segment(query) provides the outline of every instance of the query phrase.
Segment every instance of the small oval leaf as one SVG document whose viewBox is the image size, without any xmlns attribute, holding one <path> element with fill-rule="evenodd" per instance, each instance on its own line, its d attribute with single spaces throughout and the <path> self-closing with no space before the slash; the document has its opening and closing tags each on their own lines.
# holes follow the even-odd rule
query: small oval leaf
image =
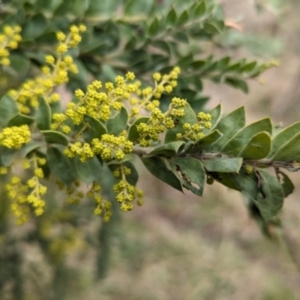
<svg viewBox="0 0 300 300">
<path fill-rule="evenodd" d="M 44 97 L 39 97 L 39 106 L 37 109 L 35 117 L 37 124 L 38 128 L 41 130 L 49 130 L 51 127 L 51 111 L 50 107 L 48 103 Z"/>
<path fill-rule="evenodd" d="M 17 103 L 10 95 L 6 94 L 0 100 L 0 127 L 2 127 L 6 126 L 11 119 L 16 116 L 19 112 L 18 108 Z"/>
<path fill-rule="evenodd" d="M 181 157 L 179 158 L 171 159 L 170 164 L 175 165 L 178 172 L 181 177 L 183 185 L 185 188 L 191 191 L 195 194 L 199 196 L 202 196 L 206 178 L 205 173 L 205 171 L 201 162 L 201 161 L 192 157 Z"/>
<path fill-rule="evenodd" d="M 107 125 L 107 129 L 108 133 L 115 135 L 119 135 L 122 131 L 126 129 L 128 120 L 128 113 L 126 109 L 127 108 L 122 107 L 121 109 L 115 117 L 108 120 Z"/>
<path fill-rule="evenodd" d="M 182 192 L 182 188 L 181 183 L 177 176 L 167 167 L 165 163 L 161 158 L 157 157 L 144 157 L 143 156 L 142 161 L 145 166 L 152 175 L 176 189 Z"/>
<path fill-rule="evenodd" d="M 91 116 L 85 114 L 84 121 L 90 124 L 90 127 L 85 131 L 83 135 L 86 142 L 90 143 L 94 138 L 98 138 L 100 139 L 103 134 L 107 133 L 107 131 L 104 125 L 99 121 Z"/>
<path fill-rule="evenodd" d="M 66 146 L 68 146 L 69 142 L 68 137 L 60 132 L 56 131 L 48 130 L 43 130 L 45 131 L 40 131 L 42 132 L 45 139 L 46 143 L 51 144 L 60 144 Z"/>
<path fill-rule="evenodd" d="M 241 167 L 243 162 L 243 158 L 215 158 L 211 159 L 206 159 L 208 160 L 203 159 L 202 162 L 206 170 L 210 172 L 230 173 L 238 173 Z"/>
<path fill-rule="evenodd" d="M 261 132 L 252 137 L 252 138 L 244 148 L 237 156 L 242 157 L 248 159 L 260 159 L 264 158 L 269 154 L 271 147 L 271 137 L 269 133 L 267 132 Z"/>
<path fill-rule="evenodd" d="M 80 161 L 79 157 L 75 157 L 75 165 L 79 176 L 82 181 L 87 184 L 91 184 L 92 182 L 101 180 L 101 176 L 103 176 L 102 170 L 102 166 L 99 160 L 95 157 L 89 159 L 85 162 Z"/>
<path fill-rule="evenodd" d="M 253 139 L 255 135 L 261 132 L 265 132 L 269 134 L 270 136 L 272 133 L 272 124 L 270 118 L 266 118 L 261 120 L 260 120 L 249 125 L 243 128 L 232 137 L 225 145 L 222 149 L 222 153 L 224 153 L 232 156 L 236 156 L 241 152 L 245 145 L 246 145 Z"/>
<path fill-rule="evenodd" d="M 52 173 L 60 180 L 69 187 L 73 182 L 75 178 L 74 173 L 74 171 L 71 164 L 69 160 L 58 148 L 54 147 L 49 147 L 47 151 L 47 161 Z"/>
<path fill-rule="evenodd" d="M 8 123 L 8 126 L 17 126 L 26 125 L 30 126 L 35 120 L 35 119 L 29 116 L 18 113 L 18 114 L 13 117 Z"/>
</svg>

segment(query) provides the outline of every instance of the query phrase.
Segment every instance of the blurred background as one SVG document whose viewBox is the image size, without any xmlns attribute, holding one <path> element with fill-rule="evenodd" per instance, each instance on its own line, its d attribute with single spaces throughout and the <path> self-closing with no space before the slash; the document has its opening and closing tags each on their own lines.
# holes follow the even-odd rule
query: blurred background
<svg viewBox="0 0 300 300">
<path fill-rule="evenodd" d="M 284 226 L 278 231 L 279 240 L 272 241 L 263 236 L 257 224 L 248 214 L 240 194 L 217 184 L 207 186 L 203 197 L 199 198 L 187 192 L 183 195 L 155 179 L 140 165 L 141 172 L 139 185 L 145 192 L 145 205 L 131 212 L 117 216 L 114 220 L 98 230 L 100 220 L 90 214 L 89 222 L 79 220 L 80 229 L 67 224 L 62 231 L 65 239 L 59 240 L 50 247 L 56 254 L 50 260 L 45 258 L 38 245 L 24 242 L 22 246 L 24 258 L 18 269 L 2 260 L 8 253 L 0 253 L 0 276 L 16 278 L 22 274 L 27 274 L 19 288 L 26 288 L 26 300 L 45 299 L 59 299 L 112 300 L 169 300 L 227 299 L 263 300 L 300 299 L 300 203 L 299 199 L 300 187 L 299 173 L 291 175 L 296 187 L 295 192 L 287 198 L 280 216 Z M 296 0 L 219 0 L 224 7 L 227 24 L 237 29 L 223 37 L 224 53 L 261 60 L 279 59 L 280 66 L 267 71 L 257 80 L 250 82 L 250 93 L 246 94 L 226 86 L 205 82 L 204 93 L 212 96 L 207 108 L 212 108 L 222 101 L 225 113 L 245 104 L 249 122 L 270 115 L 276 124 L 281 122 L 286 126 L 300 119 L 300 2 Z M 7 279 L 1 288 L 0 300 L 18 299 L 18 292 Z M 20 227 L 12 227 L 10 233 L 16 240 L 31 231 L 31 223 Z M 14 263 L 20 259 L 16 245 L 13 241 L 6 249 Z M 80 238 L 80 231 L 91 232 L 90 247 Z M 43 223 L 35 234 L 40 234 L 51 225 L 51 218 L 48 224 Z M 59 265 L 54 275 L 49 271 L 52 263 Z M 35 239 L 28 234 L 28 240 Z M 92 236 L 96 230 L 98 237 Z M 223 51 L 218 49 L 220 57 Z M 95 266 L 95 256 L 98 262 Z"/>
</svg>

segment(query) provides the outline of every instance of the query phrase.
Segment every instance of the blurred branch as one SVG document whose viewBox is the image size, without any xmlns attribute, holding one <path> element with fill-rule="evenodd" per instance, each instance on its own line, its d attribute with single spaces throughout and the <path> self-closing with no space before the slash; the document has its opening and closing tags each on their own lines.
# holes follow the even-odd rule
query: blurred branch
<svg viewBox="0 0 300 300">
<path fill-rule="evenodd" d="M 298 249 L 298 247 L 288 233 L 283 227 L 282 229 L 281 240 L 289 256 L 297 271 L 299 282 L 300 280 L 300 257 L 296 251 L 294 250 L 297 249 Z"/>
</svg>

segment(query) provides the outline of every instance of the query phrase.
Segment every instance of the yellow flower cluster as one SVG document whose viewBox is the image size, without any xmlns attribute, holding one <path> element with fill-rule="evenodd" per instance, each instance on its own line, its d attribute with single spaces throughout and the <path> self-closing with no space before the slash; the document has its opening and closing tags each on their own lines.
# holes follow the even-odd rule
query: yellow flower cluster
<svg viewBox="0 0 300 300">
<path fill-rule="evenodd" d="M 121 210 L 125 212 L 133 209 L 133 201 L 137 199 L 137 203 L 140 207 L 144 202 L 143 198 L 144 194 L 143 191 L 142 191 L 138 189 L 134 186 L 128 183 L 128 182 L 125 177 L 131 174 L 131 169 L 128 168 L 122 164 L 118 167 L 118 168 L 114 170 L 113 175 L 116 177 L 121 177 L 121 179 L 118 183 L 114 185 L 113 189 L 117 193 L 116 198 L 117 201 L 121 204 L 120 206 Z"/>
<path fill-rule="evenodd" d="M 88 142 L 84 142 L 82 135 L 88 127 L 93 127 L 87 121 L 89 116 L 104 124 L 120 111 L 124 106 L 129 112 L 128 127 L 140 116 L 140 112 L 149 116 L 147 123 L 141 123 L 136 127 L 140 137 L 134 142 L 143 147 L 150 146 L 160 140 L 160 135 L 168 129 L 174 128 L 176 123 L 185 113 L 186 100 L 174 97 L 167 111 L 161 111 L 160 106 L 160 100 L 163 95 L 173 93 L 181 68 L 175 67 L 169 74 L 163 75 L 157 72 L 153 74 L 154 86 L 142 86 L 140 81 L 135 80 L 135 73 L 129 72 L 123 76 L 118 75 L 113 82 L 103 83 L 97 79 L 88 85 L 86 91 L 76 89 L 74 100 L 68 103 L 65 113 L 53 113 L 51 128 L 69 134 L 74 126 L 79 131 L 72 136 L 72 143 L 64 150 L 64 154 L 70 158 L 78 157 L 83 163 L 95 156 L 100 156 L 105 163 L 116 159 L 120 164 L 113 174 L 120 178 L 113 188 L 122 211 L 129 211 L 133 209 L 134 201 L 139 205 L 143 205 L 143 192 L 132 185 L 129 179 L 131 169 L 124 166 L 121 162 L 127 154 L 132 154 L 134 143 L 128 140 L 126 130 L 117 136 L 110 134 L 104 134 Z M 49 104 L 60 101 L 60 95 L 54 92 L 54 87 L 69 82 L 69 73 L 77 73 L 78 69 L 69 52 L 70 48 L 76 47 L 81 40 L 81 34 L 87 29 L 82 25 L 78 26 L 72 25 L 68 34 L 58 31 L 56 35 L 58 42 L 54 54 L 45 56 L 45 65 L 41 67 L 42 75 L 36 78 L 26 81 L 19 90 L 13 90 L 9 92 L 17 102 L 21 113 L 26 114 L 31 114 L 33 109 L 38 107 L 40 97 L 44 97 Z M 13 176 L 6 187 L 9 196 L 12 200 L 12 209 L 20 224 L 27 220 L 32 209 L 35 215 L 41 215 L 44 210 L 45 202 L 41 197 L 47 192 L 47 188 L 39 182 L 45 176 L 41 167 L 46 161 L 33 155 L 30 161 L 26 161 L 23 168 L 32 168 L 33 176 L 24 183 L 19 177 Z M 0 133 L 0 146 L 19 149 L 30 141 L 31 135 L 28 125 L 4 128 Z M 6 48 L 16 48 L 21 38 L 19 34 L 20 28 L 5 27 L 3 38 L 0 34 L 0 64 L 8 64 L 7 59 L 9 54 Z M 93 213 L 103 216 L 104 221 L 109 221 L 112 215 L 111 203 L 103 199 L 100 193 L 101 189 L 99 184 L 94 182 L 86 195 L 95 201 L 96 206 Z M 210 127 L 210 115 L 199 113 L 197 124 L 184 124 L 183 139 L 193 139 L 195 134 L 198 139 L 202 129 Z M 78 184 L 74 181 L 74 187 L 65 187 L 67 194 L 67 203 L 79 203 L 86 193 L 78 189 Z M 0 174 L 7 174 L 7 168 L 1 167 Z M 54 244 L 55 252 L 58 246 Z"/>
<path fill-rule="evenodd" d="M 52 118 L 51 129 L 55 130 L 59 130 L 60 129 L 63 133 L 67 134 L 71 132 L 71 127 L 68 125 L 64 123 L 68 118 L 64 113 L 54 113 L 52 116 Z"/>
<path fill-rule="evenodd" d="M 104 222 L 109 222 L 111 218 L 112 214 L 111 205 L 112 207 L 111 202 L 108 201 L 103 199 L 100 193 L 101 188 L 99 184 L 95 182 L 94 182 L 91 188 L 88 192 L 87 195 L 90 199 L 94 199 L 94 200 L 96 204 L 96 209 L 95 207 L 94 212 L 96 215 L 100 215 L 103 214 L 103 218 Z"/>
<path fill-rule="evenodd" d="M 56 230 L 54 234 L 46 234 L 46 240 L 50 241 L 48 250 L 49 250 L 50 257 L 52 262 L 57 264 L 59 262 L 64 259 L 65 255 L 68 255 L 72 251 L 83 246 L 83 238 L 81 235 L 80 228 L 75 228 L 72 226 L 64 227 L 64 230 L 62 230 L 58 233 Z M 42 224 L 45 223 L 44 219 Z M 52 224 L 49 227 L 48 223 L 49 228 Z"/>
<path fill-rule="evenodd" d="M 196 141 L 203 138 L 205 135 L 202 131 L 204 130 L 202 129 L 207 129 L 211 128 L 212 125 L 210 121 L 211 121 L 211 115 L 207 113 L 201 112 L 197 115 L 198 122 L 193 124 L 189 123 L 187 123 L 183 124 L 183 133 L 178 133 L 175 137 L 179 140 L 187 140 Z"/>
<path fill-rule="evenodd" d="M 78 156 L 80 160 L 80 161 L 85 162 L 90 158 L 91 158 L 95 155 L 89 143 L 85 143 L 78 142 L 71 144 L 70 143 L 69 147 L 64 150 L 64 154 L 68 157 L 71 158 L 75 158 L 73 157 Z"/>
<path fill-rule="evenodd" d="M 10 65 L 9 52 L 6 48 L 15 49 L 18 47 L 18 43 L 21 41 L 21 37 L 19 33 L 21 32 L 21 27 L 19 26 L 10 26 L 7 25 L 3 27 L 3 32 L 4 33 L 0 34 L 0 64 L 4 66 Z"/>
<path fill-rule="evenodd" d="M 29 205 L 34 209 L 34 213 L 38 216 L 42 214 L 44 210 L 45 201 L 40 197 L 47 193 L 47 187 L 40 183 L 40 179 L 44 177 L 43 169 L 37 166 L 42 165 L 46 163 L 46 160 L 42 158 L 37 158 L 34 156 L 32 160 L 34 174 L 31 178 L 27 180 L 26 184 L 22 183 L 22 179 L 17 176 L 13 176 L 10 180 L 8 184 L 6 184 L 6 188 L 8 195 L 12 202 L 11 207 L 12 210 L 17 219 L 18 224 L 22 224 L 28 220 L 29 214 L 30 212 Z"/>
<path fill-rule="evenodd" d="M 56 53 L 63 54 L 67 52 L 69 48 L 75 48 L 81 41 L 81 33 L 86 31 L 86 26 L 82 24 L 78 26 L 74 25 L 73 24 L 70 28 L 70 33 L 67 37 L 63 32 L 58 32 L 57 35 L 57 40 L 60 42 L 56 49 Z"/>
<path fill-rule="evenodd" d="M 13 176 L 10 180 L 5 186 L 8 194 L 8 196 L 12 201 L 11 208 L 13 213 L 17 219 L 17 224 L 21 224 L 25 223 L 28 219 L 30 210 L 27 204 L 27 199 L 26 195 L 28 191 L 28 186 L 22 183 L 20 178 L 16 176 Z"/>
<path fill-rule="evenodd" d="M 170 105 L 168 110 L 164 113 L 158 108 L 160 102 L 157 100 L 152 101 L 148 106 L 147 104 L 147 109 L 151 111 L 151 115 L 147 123 L 141 123 L 137 126 L 137 130 L 139 134 L 139 139 L 138 143 L 139 143 L 141 147 L 146 147 L 151 146 L 153 142 L 159 141 L 159 135 L 165 131 L 174 127 L 175 125 L 174 121 L 178 117 L 184 116 L 184 107 L 187 103 L 185 99 L 182 99 L 174 97 Z"/>
<path fill-rule="evenodd" d="M 16 126 L 8 127 L 4 128 L 0 134 L 0 145 L 1 145 L 7 148 L 12 148 L 19 149 L 24 145 L 30 141 L 31 137 L 31 133 L 29 128 L 26 124 L 21 126 Z"/>
<path fill-rule="evenodd" d="M 108 161 L 114 159 L 121 160 L 124 158 L 125 154 L 128 154 L 132 152 L 133 148 L 133 144 L 130 140 L 129 142 L 126 137 L 122 135 L 117 137 L 113 135 L 107 134 L 105 134 L 101 136 L 101 141 L 97 138 L 92 140 L 93 150 L 96 155 L 100 155 L 103 160 Z"/>
<path fill-rule="evenodd" d="M 31 107 L 35 108 L 39 106 L 38 98 L 43 95 L 49 103 L 61 100 L 59 94 L 53 91 L 54 87 L 69 82 L 69 73 L 78 73 L 77 65 L 74 62 L 72 56 L 68 55 L 67 52 L 70 48 L 76 47 L 81 40 L 80 33 L 85 31 L 86 29 L 84 25 L 77 26 L 73 25 L 70 29 L 70 33 L 66 36 L 61 32 L 56 33 L 59 44 L 56 49 L 56 57 L 50 55 L 46 55 L 45 60 L 46 64 L 41 69 L 43 74 L 36 78 L 28 80 L 24 83 L 18 91 L 14 90 L 10 90 L 10 95 L 15 98 L 19 105 L 20 112 L 28 115 L 31 111 Z"/>
<path fill-rule="evenodd" d="M 79 181 L 75 181 L 73 182 L 73 186 L 67 186 L 62 182 L 58 180 L 55 181 L 57 182 L 55 182 L 59 190 L 64 191 L 65 191 L 67 195 L 66 202 L 69 204 L 73 204 L 78 205 L 84 197 L 84 192 L 80 190 L 79 191 L 80 186 L 80 182 Z"/>
<path fill-rule="evenodd" d="M 71 119 L 74 124 L 78 125 L 82 123 L 84 118 L 84 115 L 87 114 L 101 121 L 107 121 L 111 117 L 112 111 L 121 109 L 124 104 L 124 100 L 128 100 L 133 93 L 138 91 L 141 82 L 127 83 L 135 78 L 132 72 L 128 72 L 125 78 L 121 76 L 116 76 L 115 83 L 107 82 L 104 86 L 101 81 L 97 80 L 88 85 L 86 93 L 79 89 L 75 91 L 75 95 L 78 99 L 78 103 L 70 102 L 67 107 L 66 116 Z"/>
<path fill-rule="evenodd" d="M 109 119 L 114 111 L 119 110 L 125 105 L 125 101 L 129 101 L 131 108 L 130 116 L 133 118 L 137 116 L 141 108 L 145 108 L 154 114 L 158 113 L 159 100 L 164 92 L 170 93 L 177 84 L 177 80 L 180 70 L 177 66 L 167 75 L 161 75 L 155 72 L 154 79 L 159 79 L 160 82 L 155 81 L 155 88 L 147 87 L 142 89 L 140 81 L 133 81 L 135 77 L 134 72 L 129 72 L 124 76 L 117 76 L 114 83 L 110 81 L 104 84 L 97 79 L 88 85 L 86 93 L 79 89 L 75 91 L 75 95 L 78 101 L 68 103 L 65 115 L 61 114 L 53 114 L 53 120 L 52 129 L 60 129 L 67 134 L 71 128 L 64 123 L 67 119 L 71 119 L 75 125 L 81 125 L 84 121 L 84 116 L 87 114 L 98 120 L 105 122 Z M 169 118 L 165 120 L 169 129 L 173 124 Z M 182 114 L 182 110 L 175 111 L 171 112 L 173 116 Z"/>
<path fill-rule="evenodd" d="M 74 204 L 78 205 L 84 197 L 84 193 L 82 191 L 78 190 L 75 188 L 69 188 L 69 186 L 66 190 L 68 196 L 66 200 L 68 204 Z"/>
<path fill-rule="evenodd" d="M 93 139 L 91 145 L 88 143 L 75 142 L 77 143 L 72 144 L 64 150 L 64 154 L 68 157 L 73 158 L 77 155 L 82 162 L 86 162 L 90 158 L 94 157 L 96 155 L 100 155 L 104 161 L 109 161 L 113 159 L 122 160 L 126 154 L 132 153 L 133 147 L 133 143 L 127 140 L 126 136 L 116 136 L 108 134 L 103 134 L 100 139 L 97 138 Z"/>
<path fill-rule="evenodd" d="M 163 75 L 157 72 L 153 74 L 154 84 L 154 88 L 150 87 L 143 88 L 136 91 L 136 95 L 141 99 L 139 101 L 134 97 L 130 99 L 130 104 L 133 105 L 131 112 L 131 117 L 136 117 L 139 113 L 141 108 L 145 108 L 150 112 L 154 109 L 159 107 L 160 103 L 159 100 L 164 93 L 170 94 L 177 85 L 177 79 L 180 72 L 180 67 L 176 67 L 168 74 Z"/>
<path fill-rule="evenodd" d="M 131 122 L 138 116 L 140 109 L 146 109 L 150 114 L 150 118 L 148 124 L 141 124 L 138 129 L 142 138 L 138 142 L 144 146 L 149 146 L 153 141 L 157 141 L 160 133 L 164 132 L 166 129 L 173 128 L 175 118 L 179 117 L 184 115 L 184 108 L 186 100 L 174 98 L 168 111 L 164 113 L 159 109 L 160 103 L 158 99 L 165 93 L 170 93 L 177 84 L 177 79 L 180 72 L 180 68 L 176 67 L 168 74 L 163 76 L 159 73 L 155 73 L 153 77 L 155 81 L 155 88 L 149 87 L 141 88 L 141 83 L 138 81 L 131 82 L 135 77 L 134 73 L 129 72 L 124 76 L 117 76 L 114 83 L 112 82 L 103 83 L 97 79 L 88 85 L 86 93 L 79 89 L 75 91 L 76 100 L 67 104 L 66 114 L 53 114 L 52 130 L 60 130 L 68 134 L 71 130 L 70 126 L 66 124 L 69 119 L 76 125 L 84 124 L 85 127 L 91 126 L 85 121 L 85 115 L 88 115 L 100 121 L 105 122 L 110 119 L 114 112 L 119 110 L 123 107 L 131 106 L 130 114 Z M 70 158 L 79 155 L 83 161 L 93 156 L 93 151 L 88 144 L 76 143 L 65 152 Z M 113 151 L 115 154 L 110 153 L 112 149 L 108 147 L 100 153 L 104 160 L 109 160 L 115 157 L 120 160 L 124 156 L 121 151 Z M 75 136 L 80 138 L 80 134 L 85 130 L 82 130 Z M 116 141 L 112 143 L 119 143 L 123 141 Z M 84 151 L 79 149 L 85 147 Z"/>
<path fill-rule="evenodd" d="M 6 175 L 8 172 L 8 168 L 6 167 L 1 166 L 0 169 L 0 175 Z"/>
<path fill-rule="evenodd" d="M 116 193 L 117 193 L 116 198 L 116 200 L 120 203 L 120 207 L 123 212 L 131 211 L 133 208 L 133 201 L 138 198 L 138 205 L 142 205 L 143 203 L 143 192 L 127 182 L 126 180 L 121 180 L 120 182 L 116 184 L 113 188 Z"/>
</svg>

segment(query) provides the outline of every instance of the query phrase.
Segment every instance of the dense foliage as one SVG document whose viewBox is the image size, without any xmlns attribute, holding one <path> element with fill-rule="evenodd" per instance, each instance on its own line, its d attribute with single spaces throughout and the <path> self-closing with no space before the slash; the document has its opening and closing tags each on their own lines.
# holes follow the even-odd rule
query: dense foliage
<svg viewBox="0 0 300 300">
<path fill-rule="evenodd" d="M 248 92 L 246 80 L 256 77 L 275 63 L 271 62 L 260 64 L 255 61 L 239 60 L 229 57 L 214 57 L 206 48 L 222 47 L 221 34 L 229 28 L 225 25 L 221 8 L 213 1 L 136 1 L 96 1 L 29 1 L 13 0 L 2 7 L 0 45 L 1 83 L 0 118 L 0 174 L 8 197 L 2 207 L 2 228 L 8 228 L 11 209 L 21 225 L 31 217 L 35 227 L 32 232 L 51 261 L 59 262 L 68 247 L 68 243 L 58 242 L 39 224 L 45 222 L 51 211 L 72 212 L 67 218 L 79 227 L 80 206 L 88 205 L 88 211 L 103 216 L 104 221 L 109 221 L 117 210 L 131 211 L 135 204 L 143 205 L 143 192 L 137 188 L 138 172 L 133 163 L 138 156 L 150 173 L 179 191 L 187 189 L 201 197 L 205 185 L 216 181 L 243 194 L 249 209 L 268 234 L 268 224 L 277 221 L 275 217 L 282 206 L 284 198 L 293 192 L 294 186 L 284 171 L 297 171 L 300 159 L 299 138 L 300 121 L 286 128 L 276 127 L 268 117 L 247 126 L 244 106 L 223 117 L 221 104 L 208 113 L 204 106 L 209 99 L 202 94 L 203 79 L 226 84 Z M 64 190 L 64 208 L 51 209 L 50 189 Z M 70 101 L 57 92 L 58 85 L 66 85 L 71 93 Z M 79 204 L 79 210 L 74 215 L 73 204 Z M 60 223 L 63 218 L 57 217 L 54 222 Z"/>
</svg>

